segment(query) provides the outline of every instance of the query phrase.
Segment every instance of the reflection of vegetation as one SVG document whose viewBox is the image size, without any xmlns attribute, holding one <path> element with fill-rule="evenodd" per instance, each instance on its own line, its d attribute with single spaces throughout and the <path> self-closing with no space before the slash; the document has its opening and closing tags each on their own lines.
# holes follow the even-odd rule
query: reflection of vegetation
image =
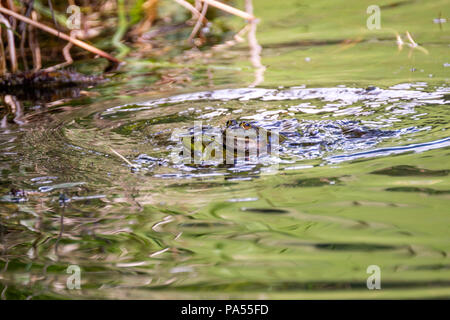
<svg viewBox="0 0 450 320">
<path fill-rule="evenodd" d="M 285 210 L 272 208 L 242 208 L 243 211 L 248 212 L 256 213 L 269 214 L 284 214 L 290 212 Z"/>
<path fill-rule="evenodd" d="M 392 188 L 387 188 L 386 191 L 403 192 L 412 192 L 423 193 L 431 195 L 437 195 L 450 194 L 450 190 L 437 190 L 430 188 L 407 187 L 394 187 Z"/>
<path fill-rule="evenodd" d="M 296 183 L 287 184 L 283 184 L 282 187 L 320 187 L 326 185 L 333 185 L 339 182 L 339 178 L 334 177 L 330 177 L 328 178 L 325 177 L 321 178 L 316 178 L 300 179 L 295 182 Z"/>
<path fill-rule="evenodd" d="M 356 243 L 338 243 L 330 244 L 326 243 L 322 243 L 320 244 L 315 244 L 316 248 L 323 250 L 332 250 L 355 251 L 365 251 L 386 250 L 390 250 L 397 249 L 393 246 L 385 245 L 377 245 L 361 243 L 360 244 Z"/>
<path fill-rule="evenodd" d="M 402 165 L 383 169 L 372 172 L 372 174 L 386 175 L 393 176 L 447 176 L 450 170 L 430 170 L 407 165 Z"/>
</svg>

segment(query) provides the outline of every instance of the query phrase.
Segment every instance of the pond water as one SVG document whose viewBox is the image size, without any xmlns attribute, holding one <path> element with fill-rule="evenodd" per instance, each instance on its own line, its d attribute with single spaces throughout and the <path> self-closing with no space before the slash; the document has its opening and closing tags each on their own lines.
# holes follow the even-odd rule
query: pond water
<svg viewBox="0 0 450 320">
<path fill-rule="evenodd" d="M 210 55 L 198 52 L 182 66 L 164 62 L 130 61 L 125 70 L 100 86 L 74 89 L 32 100 L 25 96 L 23 114 L 0 128 L 0 294 L 3 299 L 82 298 L 192 299 L 241 298 L 448 298 L 450 294 L 450 212 L 447 205 L 450 198 L 449 73 L 449 32 L 432 23 L 447 2 L 403 2 L 398 7 L 385 0 L 381 8 L 385 26 L 376 32 L 365 29 L 365 1 L 351 1 L 347 9 L 322 1 L 309 2 L 287 0 L 283 9 L 269 1 L 255 1 L 255 14 L 261 18 L 256 36 L 263 48 L 259 63 L 255 63 L 255 53 L 244 44 Z M 230 119 L 244 120 L 263 128 L 281 130 L 288 139 L 280 145 L 278 161 L 267 163 L 260 161 L 232 166 L 187 165 L 175 163 L 170 155 L 180 144 L 172 136 L 175 130 L 191 128 L 196 120 L 214 128 L 223 128 Z M 426 51 L 397 46 L 395 32 L 403 35 L 408 30 Z M 380 266 L 382 290 L 367 290 L 368 266 Z M 81 290 L 69 290 L 66 284 L 70 264 L 81 268 Z M 169 85 L 164 81 L 155 86 L 155 69 L 170 73 Z M 422 23 L 410 24 L 411 16 Z"/>
</svg>

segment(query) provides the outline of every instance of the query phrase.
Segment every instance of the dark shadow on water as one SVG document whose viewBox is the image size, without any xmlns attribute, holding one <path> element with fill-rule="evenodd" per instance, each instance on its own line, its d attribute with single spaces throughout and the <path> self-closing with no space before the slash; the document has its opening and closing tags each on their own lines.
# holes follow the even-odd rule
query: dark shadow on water
<svg viewBox="0 0 450 320">
<path fill-rule="evenodd" d="M 335 185 L 339 183 L 339 178 L 335 177 L 323 177 L 321 178 L 314 178 L 300 179 L 295 182 L 296 183 L 284 184 L 283 184 L 278 187 L 287 187 L 291 188 L 304 187 L 319 187 L 327 185 Z"/>
<path fill-rule="evenodd" d="M 387 250 L 393 250 L 398 248 L 394 246 L 384 245 L 373 244 L 359 243 L 320 243 L 322 244 L 317 244 L 314 246 L 318 249 L 324 250 L 347 251 L 366 251 Z"/>
<path fill-rule="evenodd" d="M 399 192 L 413 192 L 424 193 L 430 195 L 437 195 L 450 194 L 450 190 L 437 190 L 430 188 L 409 187 L 408 187 L 392 187 L 394 188 L 389 188 L 385 189 L 386 191 Z"/>
<path fill-rule="evenodd" d="M 47 103 L 62 99 L 70 99 L 77 98 L 81 96 L 81 92 L 89 87 L 89 85 L 72 85 L 65 87 L 50 87 L 44 88 L 34 87 L 20 86 L 4 88 L 0 87 L 0 96 L 11 95 L 15 96 L 18 100 L 23 101 L 34 103 Z"/>
<path fill-rule="evenodd" d="M 241 208 L 242 211 L 255 213 L 270 214 L 284 214 L 289 213 L 289 211 L 281 209 L 267 208 Z"/>
<path fill-rule="evenodd" d="M 383 169 L 371 172 L 373 174 L 385 175 L 392 176 L 447 176 L 450 170 L 433 170 L 418 168 L 413 166 L 405 165 L 400 165 L 398 166 L 390 167 Z"/>
</svg>

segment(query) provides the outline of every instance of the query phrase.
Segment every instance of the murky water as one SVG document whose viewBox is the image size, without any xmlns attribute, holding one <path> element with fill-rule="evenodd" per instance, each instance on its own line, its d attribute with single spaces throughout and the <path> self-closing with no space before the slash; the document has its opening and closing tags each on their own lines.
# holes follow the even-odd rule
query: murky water
<svg viewBox="0 0 450 320">
<path fill-rule="evenodd" d="M 46 96 L 45 102 L 25 103 L 23 112 L 2 122 L 0 133 L 0 289 L 2 298 L 246 298 L 417 298 L 450 296 L 449 177 L 450 123 L 448 72 L 442 60 L 449 45 L 437 42 L 429 46 L 430 54 L 398 52 L 393 37 L 391 46 L 369 41 L 356 44 L 352 56 L 361 57 L 357 62 L 347 56 L 347 42 L 329 41 L 319 45 L 270 43 L 272 28 L 262 22 L 262 42 L 268 42 L 261 61 L 268 66 L 265 72 L 243 67 L 243 57 L 216 57 L 216 65 L 203 69 L 192 67 L 196 78 L 185 88 L 134 97 L 134 89 L 149 79 L 144 74 L 131 84 L 126 79 L 79 91 L 67 98 Z M 280 130 L 287 138 L 280 146 L 276 169 L 263 160 L 235 166 L 209 166 L 176 164 L 170 156 L 180 143 L 172 137 L 174 130 L 191 128 L 195 121 L 219 130 L 231 119 L 244 120 L 263 128 Z M 366 286 L 369 265 L 378 265 L 382 273 L 382 290 L 370 291 Z M 69 290 L 66 285 L 69 264 L 81 267 L 81 290 Z M 386 62 L 373 72 L 372 65 L 359 62 L 369 58 Z M 302 72 L 288 67 L 302 60 Z M 331 52 L 338 70 L 327 62 Z M 222 69 L 214 67 L 224 60 L 230 65 Z M 259 87 L 247 88 L 263 77 Z M 418 71 L 410 71 L 412 64 Z"/>
<path fill-rule="evenodd" d="M 3 281 L 31 295 L 111 297 L 187 297 L 189 291 L 198 291 L 199 297 L 285 297 L 333 295 L 344 290 L 364 290 L 367 265 L 375 264 L 383 268 L 384 288 L 421 295 L 431 289 L 443 295 L 448 284 L 440 278 L 441 271 L 445 276 L 448 242 L 448 169 L 444 160 L 449 155 L 448 116 L 442 108 L 448 104 L 448 87 L 430 87 L 420 83 L 422 89 L 397 87 L 389 88 L 345 88 L 231 89 L 186 94 L 109 108 L 73 117 L 58 117 L 42 126 L 3 129 L 1 138 L 3 183 L 2 214 Z M 280 160 L 275 171 L 264 171 L 265 165 L 260 163 L 224 167 L 179 165 L 172 162 L 169 155 L 178 142 L 170 140 L 174 129 L 189 127 L 195 120 L 218 128 L 230 119 L 245 119 L 266 129 L 277 128 L 289 138 L 280 147 Z M 83 291 L 66 291 L 64 269 L 71 264 L 81 265 Z"/>
</svg>

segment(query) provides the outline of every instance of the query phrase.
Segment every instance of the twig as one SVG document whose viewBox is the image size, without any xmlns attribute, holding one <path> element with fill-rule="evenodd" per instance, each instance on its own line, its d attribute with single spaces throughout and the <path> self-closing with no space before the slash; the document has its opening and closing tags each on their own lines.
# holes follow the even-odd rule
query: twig
<svg viewBox="0 0 450 320">
<path fill-rule="evenodd" d="M 52 2 L 51 0 L 48 0 L 48 5 L 51 12 L 52 18 L 54 24 L 56 29 L 59 31 L 59 26 L 55 17 L 54 11 L 53 7 Z"/>
<path fill-rule="evenodd" d="M 72 38 L 66 34 L 58 31 L 50 27 L 25 17 L 22 15 L 2 7 L 0 7 L 0 12 L 16 18 L 17 19 L 25 22 L 44 31 L 67 41 L 71 42 L 71 43 L 93 53 L 103 57 L 107 59 L 116 63 L 120 63 L 120 60 L 97 48 L 84 42 L 77 39 Z"/>
<path fill-rule="evenodd" d="M 187 9 L 187 10 L 191 11 L 194 17 L 198 19 L 201 17 L 201 13 L 193 6 L 188 2 L 184 0 L 173 0 L 176 2 L 180 5 Z"/>
<path fill-rule="evenodd" d="M 413 47 L 413 48 L 418 46 L 418 44 L 414 41 L 412 37 L 408 31 L 406 31 L 406 35 L 408 39 L 410 42 L 410 46 Z"/>
<path fill-rule="evenodd" d="M 200 0 L 221 10 L 240 17 L 246 20 L 254 20 L 255 18 L 253 15 L 225 4 L 215 0 Z"/>
<path fill-rule="evenodd" d="M 249 21 L 250 27 L 248 34 L 248 41 L 250 49 L 250 60 L 252 64 L 255 69 L 255 79 L 253 83 L 248 87 L 254 87 L 258 85 L 264 81 L 264 74 L 266 67 L 262 64 L 261 60 L 261 56 L 262 48 L 259 44 L 256 37 L 257 20 Z M 249 14 L 253 14 L 253 5 L 252 0 L 246 0 L 245 3 L 246 9 Z"/>
<path fill-rule="evenodd" d="M 111 147 L 110 146 L 110 150 L 124 161 L 129 165 L 133 167 L 137 167 L 135 166 L 137 165 L 133 164 L 123 156 Z"/>
<path fill-rule="evenodd" d="M 428 55 L 428 50 L 425 48 L 416 43 L 408 31 L 406 31 L 406 35 L 410 43 L 408 45 L 413 49 L 417 49 L 423 52 Z"/>
<path fill-rule="evenodd" d="M 399 52 L 400 51 L 401 51 L 403 47 L 404 43 L 401 37 L 397 32 L 396 35 L 396 40 Z"/>
<path fill-rule="evenodd" d="M 25 46 L 27 30 L 27 24 L 22 21 L 21 21 L 18 27 L 18 31 L 21 35 L 20 44 L 20 50 L 23 63 L 23 64 L 25 71 L 28 71 L 28 64 L 25 52 Z M 30 17 L 34 4 L 34 0 L 30 0 L 28 1 L 24 1 L 24 4 L 26 8 L 24 16 L 25 15 L 26 17 Z M 9 7 L 14 11 L 17 11 L 13 9 L 14 8 Z"/>
<path fill-rule="evenodd" d="M 72 48 L 73 44 L 69 42 L 64 47 L 62 51 L 65 59 L 65 62 L 46 68 L 45 71 L 50 72 L 54 71 L 61 68 L 65 67 L 73 63 L 73 60 L 70 53 L 70 49 Z M 76 30 L 72 30 L 71 33 L 71 37 L 74 32 Z"/>
<path fill-rule="evenodd" d="M 227 49 L 237 44 L 237 43 L 241 43 L 245 41 L 243 37 L 250 29 L 250 24 L 246 24 L 238 33 L 234 35 L 233 40 L 229 40 L 224 43 L 216 45 L 212 47 L 212 50 L 216 51 L 223 50 Z"/>
<path fill-rule="evenodd" d="M 199 11 L 200 11 L 202 6 L 201 4 L 201 0 L 195 0 L 195 8 Z"/>
<path fill-rule="evenodd" d="M 28 65 L 25 53 L 25 47 L 26 35 L 26 31 L 24 30 L 21 35 L 20 48 L 21 57 L 22 57 L 23 66 L 26 72 L 27 71 L 29 70 Z"/>
<path fill-rule="evenodd" d="M 7 7 L 11 10 L 16 11 L 17 9 L 15 5 L 13 0 L 7 0 Z M 17 23 L 16 19 L 12 19 L 12 28 L 15 32 L 16 29 Z"/>
<path fill-rule="evenodd" d="M 6 27 L 7 36 L 8 40 L 8 45 L 10 58 L 11 66 L 11 72 L 13 73 L 17 72 L 17 61 L 15 45 L 14 38 L 14 34 L 11 28 L 11 26 L 8 20 L 1 14 L 0 15 L 0 22 L 4 24 Z M 0 11 L 3 10 L 8 10 L 1 7 L 0 6 Z"/>
<path fill-rule="evenodd" d="M 73 62 L 73 60 L 70 53 L 70 49 L 72 48 L 73 44 L 71 43 L 67 43 L 65 47 L 63 48 L 62 52 L 67 64 L 72 64 Z"/>
<path fill-rule="evenodd" d="M 207 11 L 208 5 L 207 3 L 204 3 L 201 14 L 201 17 L 199 17 L 188 39 L 189 42 L 192 42 L 194 37 L 195 37 L 199 30 L 201 26 L 203 21 L 202 21 L 205 16 Z"/>
<path fill-rule="evenodd" d="M 1 36 L 2 32 L 1 33 L 2 29 L 0 25 L 0 76 L 3 76 L 6 72 L 6 62 L 4 48 L 3 40 Z"/>
<path fill-rule="evenodd" d="M 24 6 L 25 4 L 26 8 L 24 16 L 28 18 L 30 17 L 32 11 L 33 11 L 35 3 L 34 4 L 34 0 L 30 0 L 28 1 L 24 1 Z M 18 28 L 19 33 L 23 33 L 26 29 L 26 23 L 22 21 L 21 21 Z M 17 10 L 13 10 L 14 12 Z"/>
<path fill-rule="evenodd" d="M 35 29 L 32 25 L 28 25 L 29 41 L 29 46 L 32 53 L 33 63 L 33 70 L 36 71 L 40 70 L 42 66 L 41 53 L 39 44 Z M 37 21 L 37 14 L 35 11 L 31 11 L 31 16 L 34 21 Z"/>
</svg>

